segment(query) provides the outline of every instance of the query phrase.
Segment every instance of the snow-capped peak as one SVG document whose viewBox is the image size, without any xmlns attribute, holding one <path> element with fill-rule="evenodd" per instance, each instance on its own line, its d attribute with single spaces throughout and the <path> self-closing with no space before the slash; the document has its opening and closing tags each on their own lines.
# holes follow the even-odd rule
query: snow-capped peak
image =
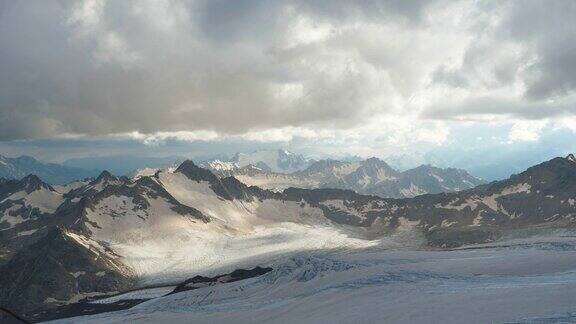
<svg viewBox="0 0 576 324">
<path fill-rule="evenodd" d="M 146 167 L 138 169 L 137 169 L 130 174 L 129 177 L 130 178 L 134 180 L 137 180 L 143 177 L 150 177 L 154 176 L 157 172 L 164 172 L 171 173 L 175 171 L 177 167 L 177 165 L 169 165 L 171 166 L 159 167 Z"/>
<path fill-rule="evenodd" d="M 283 173 L 288 173 L 303 170 L 310 165 L 310 161 L 300 155 L 281 149 L 279 150 L 263 150 L 250 153 L 237 153 L 231 162 L 235 162 L 240 168 L 250 164 L 257 166 L 264 169 L 269 169 L 274 172 Z"/>
<path fill-rule="evenodd" d="M 214 161 L 207 162 L 207 166 L 211 169 L 219 171 L 230 171 L 239 168 L 238 164 L 233 162 L 226 162 L 219 160 L 212 160 Z"/>
</svg>

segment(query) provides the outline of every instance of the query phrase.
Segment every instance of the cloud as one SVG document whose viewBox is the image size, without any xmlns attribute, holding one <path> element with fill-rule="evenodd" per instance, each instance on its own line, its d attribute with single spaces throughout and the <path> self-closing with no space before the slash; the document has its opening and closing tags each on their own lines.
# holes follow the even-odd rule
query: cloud
<svg viewBox="0 0 576 324">
<path fill-rule="evenodd" d="M 371 152 L 382 149 L 382 145 L 398 145 L 432 138 L 434 143 L 446 142 L 450 132 L 444 122 L 464 119 L 491 120 L 496 116 L 515 122 L 524 119 L 567 118 L 575 114 L 574 91 L 576 84 L 574 5 L 567 1 L 515 1 L 503 3 L 482 3 L 470 1 L 419 1 L 335 0 L 317 1 L 217 0 L 65 1 L 3 1 L 0 10 L 0 140 L 79 136 L 104 136 L 114 134 L 132 134 L 148 144 L 157 144 L 172 140 L 216 140 L 222 138 L 241 138 L 258 141 L 337 141 L 345 135 L 358 139 L 359 148 L 370 139 L 376 141 L 363 150 Z M 398 120 L 423 127 L 407 132 L 391 124 Z M 385 128 L 371 127 L 376 121 L 388 121 Z"/>
<path fill-rule="evenodd" d="M 576 23 L 573 22 L 573 18 L 576 13 L 576 3 L 570 1 L 554 0 L 545 2 L 530 0 L 510 2 L 509 14 L 500 27 L 503 36 L 516 42 L 524 44 L 532 53 L 533 58 L 526 71 L 526 96 L 533 100 L 546 99 L 552 97 L 560 97 L 572 93 L 576 88 Z"/>
<path fill-rule="evenodd" d="M 546 121 L 524 121 L 513 124 L 508 135 L 509 143 L 513 143 L 519 141 L 535 141 L 540 138 L 540 134 L 546 125 Z"/>
<path fill-rule="evenodd" d="M 433 119 L 448 120 L 498 121 L 507 120 L 534 120 L 556 118 L 562 118 L 566 116 L 576 115 L 576 95 L 569 96 L 556 101 L 518 101 L 505 94 L 495 94 L 491 96 L 484 96 L 480 95 L 467 97 L 459 100 L 453 100 L 447 99 L 444 103 L 431 106 L 423 114 L 424 117 Z"/>
</svg>

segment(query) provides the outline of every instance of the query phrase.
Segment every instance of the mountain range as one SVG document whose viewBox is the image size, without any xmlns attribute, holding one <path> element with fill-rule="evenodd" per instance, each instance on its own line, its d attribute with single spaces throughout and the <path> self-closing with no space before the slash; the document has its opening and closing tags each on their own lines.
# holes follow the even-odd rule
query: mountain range
<svg viewBox="0 0 576 324">
<path fill-rule="evenodd" d="M 256 164 L 240 165 L 234 162 L 211 161 L 200 164 L 221 176 L 234 176 L 245 184 L 258 186 L 265 189 L 280 191 L 290 187 L 294 187 L 311 189 L 318 188 L 327 188 L 350 189 L 362 194 L 373 195 L 390 198 L 406 198 L 429 193 L 452 192 L 469 189 L 487 182 L 468 174 L 465 170 L 450 168 L 443 169 L 428 165 L 424 165 L 401 172 L 394 169 L 385 162 L 377 158 L 370 158 L 365 160 L 355 161 L 322 160 L 312 162 L 307 168 L 290 173 L 284 173 L 274 172 L 264 166 Z"/>
<path fill-rule="evenodd" d="M 324 160 L 316 161 L 285 150 L 263 150 L 250 153 L 237 153 L 231 160 L 208 160 L 199 164 L 221 176 L 234 176 L 249 185 L 256 185 L 264 189 L 279 191 L 289 187 L 310 188 L 329 188 L 350 189 L 363 194 L 369 194 L 395 198 L 410 197 L 427 193 L 451 192 L 468 189 L 485 182 L 470 175 L 466 171 L 452 168 L 442 169 L 427 165 L 401 172 L 395 170 L 383 161 L 376 158 L 361 160 L 354 159 L 350 161 Z M 109 157 L 68 160 L 61 165 L 52 163 L 43 163 L 31 157 L 23 156 L 16 158 L 8 158 L 0 156 L 0 177 L 8 179 L 19 179 L 33 173 L 52 185 L 62 184 L 97 176 L 100 171 L 111 166 L 115 174 L 134 176 L 143 174 L 151 175 L 158 170 L 170 168 L 179 158 L 174 157 L 160 158 Z"/>
<path fill-rule="evenodd" d="M 358 194 L 352 190 L 288 188 L 280 192 L 247 185 L 232 176 L 220 176 L 187 160 L 174 169 L 132 179 L 103 172 L 96 178 L 63 186 L 51 186 L 32 174 L 19 180 L 0 180 L 0 305 L 35 321 L 78 302 L 109 296 L 138 287 L 183 283 L 193 275 L 216 276 L 260 264 L 273 264 L 272 260 L 287 257 L 301 251 L 369 248 L 391 239 L 400 239 L 402 244 L 438 249 L 450 249 L 466 245 L 494 242 L 507 233 L 520 230 L 573 228 L 576 223 L 576 159 L 571 155 L 544 162 L 508 179 L 453 193 L 426 194 L 411 198 L 397 199 Z M 379 168 L 376 173 L 383 179 L 396 174 L 391 171 L 382 173 Z"/>
<path fill-rule="evenodd" d="M 52 184 L 62 184 L 81 179 L 96 176 L 98 172 L 75 167 L 66 166 L 52 163 L 44 163 L 37 160 L 32 157 L 26 156 L 11 158 L 0 155 L 0 177 L 8 179 L 20 179 L 30 174 L 34 174 L 40 177 L 45 181 Z"/>
<path fill-rule="evenodd" d="M 252 166 L 266 172 L 285 174 L 303 170 L 315 162 L 315 160 L 306 158 L 302 155 L 280 149 L 278 150 L 261 150 L 248 153 L 237 153 L 230 159 L 210 159 L 201 162 L 201 165 L 215 171 L 229 172 L 239 168 Z"/>
</svg>

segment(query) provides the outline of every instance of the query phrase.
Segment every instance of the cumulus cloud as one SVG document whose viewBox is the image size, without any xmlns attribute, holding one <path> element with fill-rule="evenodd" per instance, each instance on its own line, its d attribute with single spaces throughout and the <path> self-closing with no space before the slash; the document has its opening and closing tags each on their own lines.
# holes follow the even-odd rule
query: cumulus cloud
<svg viewBox="0 0 576 324">
<path fill-rule="evenodd" d="M 519 141 L 534 141 L 538 140 L 543 129 L 546 125 L 546 121 L 524 121 L 513 124 L 508 135 L 509 143 L 513 143 Z"/>
<path fill-rule="evenodd" d="M 24 139 L 79 135 L 94 136 L 127 133 L 149 144 L 157 144 L 170 139 L 189 140 L 237 137 L 257 141 L 286 141 L 314 138 L 318 141 L 358 140 L 365 143 L 368 138 L 374 141 L 370 150 L 377 150 L 382 143 L 445 142 L 450 133 L 444 121 L 467 119 L 481 121 L 498 115 L 516 122 L 522 119 L 568 118 L 575 114 L 574 91 L 576 84 L 575 5 L 568 1 L 520 1 L 485 3 L 469 1 L 328 0 L 324 1 L 211 0 L 69 1 L 0 1 L 0 140 Z M 397 120 L 402 120 L 407 127 L 395 127 Z"/>
</svg>

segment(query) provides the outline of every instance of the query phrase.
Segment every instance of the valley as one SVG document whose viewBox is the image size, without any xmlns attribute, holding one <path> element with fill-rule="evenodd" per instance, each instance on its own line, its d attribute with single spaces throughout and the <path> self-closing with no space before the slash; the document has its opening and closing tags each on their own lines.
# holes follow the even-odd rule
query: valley
<svg viewBox="0 0 576 324">
<path fill-rule="evenodd" d="M 51 186 L 35 176 L 1 182 L 0 246 L 2 253 L 0 267 L 0 303 L 32 320 L 53 317 L 60 313 L 77 316 L 79 308 L 96 315 L 95 320 L 124 321 L 144 310 L 152 323 L 164 317 L 179 321 L 165 312 L 172 308 L 203 315 L 197 321 L 226 320 L 199 312 L 195 300 L 210 300 L 208 308 L 220 309 L 214 316 L 230 316 L 219 307 L 241 310 L 247 308 L 243 300 L 248 295 L 255 308 L 246 316 L 260 316 L 254 309 L 285 309 L 297 295 L 300 301 L 291 307 L 304 307 L 303 300 L 319 303 L 320 314 L 339 313 L 321 307 L 326 292 L 352 289 L 361 295 L 354 297 L 354 307 L 368 313 L 402 322 L 401 315 L 368 312 L 366 297 L 381 293 L 378 286 L 435 291 L 446 286 L 441 298 L 452 298 L 451 290 L 468 294 L 477 287 L 498 287 L 502 275 L 512 275 L 510 293 L 542 288 L 532 281 L 545 280 L 552 285 L 571 284 L 574 226 L 576 219 L 576 159 L 571 155 L 544 162 L 508 179 L 459 192 L 421 195 L 413 198 L 396 199 L 362 195 L 350 190 L 288 188 L 280 192 L 247 185 L 232 176 L 220 176 L 187 160 L 177 167 L 134 178 L 118 177 L 106 172 L 95 178 L 67 186 Z M 170 293 L 158 287 L 174 287 L 195 276 L 217 277 L 258 266 L 271 268 L 271 272 L 252 278 Z M 133 290 L 144 292 L 147 298 L 124 302 L 116 296 L 111 306 L 90 306 L 91 302 Z M 97 315 L 111 310 L 122 310 L 117 314 Z M 341 301 L 336 297 L 329 307 L 337 307 Z M 394 300 L 383 298 L 381 309 Z M 548 264 L 548 257 L 553 268 L 535 266 L 541 263 Z M 281 294 L 271 299 L 267 294 L 274 291 Z M 403 293 L 394 298 L 414 298 Z M 301 317 L 314 311 L 302 309 Z M 223 300 L 210 299 L 213 293 Z M 332 321 L 327 316 L 317 321 Z M 147 293 L 151 287 L 158 293 Z M 296 322 L 303 318 L 287 318 Z"/>
</svg>

